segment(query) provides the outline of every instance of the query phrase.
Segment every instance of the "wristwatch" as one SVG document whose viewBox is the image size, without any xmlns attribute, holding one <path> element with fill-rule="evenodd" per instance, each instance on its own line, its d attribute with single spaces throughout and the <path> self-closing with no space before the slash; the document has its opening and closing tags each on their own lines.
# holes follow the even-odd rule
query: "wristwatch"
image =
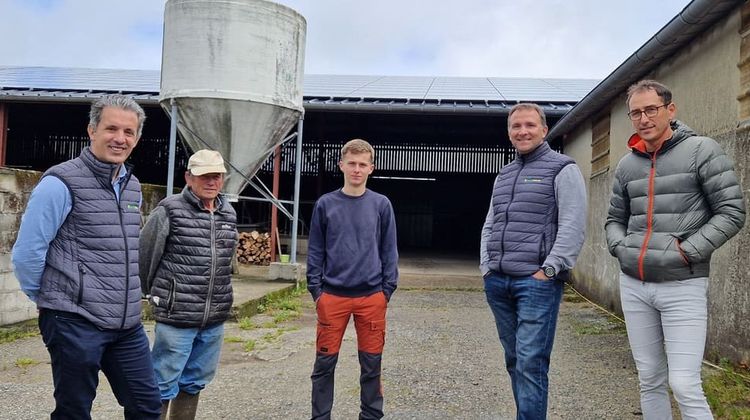
<svg viewBox="0 0 750 420">
<path fill-rule="evenodd" d="M 541 267 L 544 274 L 548 279 L 553 279 L 556 275 L 556 271 L 554 267 L 550 266 L 544 266 L 542 267 Z"/>
</svg>

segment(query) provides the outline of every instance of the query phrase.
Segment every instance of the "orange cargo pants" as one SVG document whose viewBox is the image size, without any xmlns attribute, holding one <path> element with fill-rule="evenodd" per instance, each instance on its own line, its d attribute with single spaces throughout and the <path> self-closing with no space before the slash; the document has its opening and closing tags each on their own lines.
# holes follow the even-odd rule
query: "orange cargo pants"
<svg viewBox="0 0 750 420">
<path fill-rule="evenodd" d="M 357 334 L 358 352 L 360 365 L 361 405 L 360 419 L 379 419 L 383 417 L 383 399 L 381 381 L 381 371 L 382 353 L 385 341 L 387 299 L 382 291 L 363 297 L 346 297 L 323 293 L 317 301 L 317 313 L 318 317 L 316 347 L 316 359 L 312 375 L 312 419 L 317 420 L 330 419 L 333 402 L 334 374 L 342 339 L 350 319 L 353 315 Z"/>
</svg>

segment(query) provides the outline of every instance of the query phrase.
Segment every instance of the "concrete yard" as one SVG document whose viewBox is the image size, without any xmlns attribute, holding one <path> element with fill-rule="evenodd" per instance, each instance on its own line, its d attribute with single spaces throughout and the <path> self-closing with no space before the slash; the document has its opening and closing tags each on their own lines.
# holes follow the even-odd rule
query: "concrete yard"
<svg viewBox="0 0 750 420">
<path fill-rule="evenodd" d="M 383 370 L 386 419 L 514 419 L 514 406 L 508 378 L 502 363 L 502 353 L 492 317 L 481 289 L 482 283 L 474 261 L 422 258 L 403 260 L 401 287 L 390 302 Z M 302 297 L 302 315 L 297 319 L 272 325 L 267 314 L 252 317 L 253 329 L 240 329 L 237 322 L 228 323 L 219 374 L 203 393 L 197 417 L 203 419 L 309 419 L 310 375 L 314 358 L 315 314 L 311 299 L 305 293 Z M 588 303 L 569 293 L 561 311 L 550 375 L 549 419 L 640 419 L 637 378 L 623 328 Z M 48 416 L 54 405 L 48 356 L 39 336 L 0 345 L 0 419 L 38 419 Z M 341 351 L 337 371 L 334 419 L 354 419 L 358 413 L 358 371 L 354 330 L 351 324 Z M 121 411 L 102 377 L 99 396 L 94 404 L 93 419 L 121 418 Z M 256 344 L 250 352 L 245 344 L 251 339 Z M 147 330 L 153 331 L 153 323 L 147 323 Z M 443 275 L 432 270 L 439 266 Z"/>
</svg>

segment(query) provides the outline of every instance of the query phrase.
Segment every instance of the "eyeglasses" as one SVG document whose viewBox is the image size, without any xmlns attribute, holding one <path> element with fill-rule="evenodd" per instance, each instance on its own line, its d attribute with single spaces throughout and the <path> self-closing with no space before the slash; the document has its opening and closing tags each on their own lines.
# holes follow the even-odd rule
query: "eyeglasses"
<svg viewBox="0 0 750 420">
<path fill-rule="evenodd" d="M 657 106 L 651 106 L 647 107 L 642 110 L 635 110 L 628 112 L 628 116 L 632 121 L 636 121 L 640 120 L 643 114 L 650 118 L 654 117 L 659 113 L 659 108 L 666 107 L 672 103 L 668 103 L 663 105 Z"/>
</svg>

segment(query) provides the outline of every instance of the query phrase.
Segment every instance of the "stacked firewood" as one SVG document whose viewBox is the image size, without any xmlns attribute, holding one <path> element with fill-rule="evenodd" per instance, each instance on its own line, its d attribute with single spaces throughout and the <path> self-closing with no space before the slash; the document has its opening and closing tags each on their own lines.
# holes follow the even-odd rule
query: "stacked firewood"
<svg viewBox="0 0 750 420">
<path fill-rule="evenodd" d="M 238 263 L 257 265 L 270 265 L 270 250 L 271 242 L 269 233 L 261 233 L 256 230 L 251 232 L 241 232 L 239 235 L 239 243 L 237 251 Z"/>
</svg>

